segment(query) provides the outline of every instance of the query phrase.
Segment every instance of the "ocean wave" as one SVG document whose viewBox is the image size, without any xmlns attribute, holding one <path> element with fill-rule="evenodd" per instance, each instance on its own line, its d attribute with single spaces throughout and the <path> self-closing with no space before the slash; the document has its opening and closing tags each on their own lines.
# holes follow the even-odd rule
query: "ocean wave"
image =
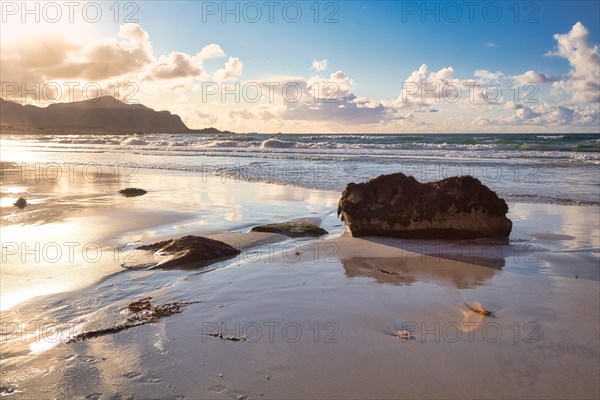
<svg viewBox="0 0 600 400">
<path fill-rule="evenodd" d="M 236 147 L 248 146 L 248 144 L 241 141 L 229 140 L 213 140 L 207 142 L 203 141 L 195 144 L 196 147 L 217 148 L 221 148 L 221 147 L 225 148 Z"/>
<path fill-rule="evenodd" d="M 293 142 L 285 141 L 277 139 L 268 139 L 263 141 L 260 147 L 263 148 L 293 148 L 297 146 L 297 142 Z"/>
<path fill-rule="evenodd" d="M 539 135 L 535 137 L 541 139 L 554 140 L 558 140 L 563 139 L 566 137 L 563 135 Z"/>
<path fill-rule="evenodd" d="M 120 145 L 128 145 L 141 146 L 148 145 L 148 142 L 142 139 L 135 137 L 130 137 L 120 142 Z"/>
</svg>

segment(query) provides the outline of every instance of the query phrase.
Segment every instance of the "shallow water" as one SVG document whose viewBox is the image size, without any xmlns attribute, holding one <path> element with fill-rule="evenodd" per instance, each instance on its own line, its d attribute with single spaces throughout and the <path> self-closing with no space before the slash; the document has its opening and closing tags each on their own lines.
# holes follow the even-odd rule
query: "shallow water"
<svg viewBox="0 0 600 400">
<path fill-rule="evenodd" d="M 103 175 L 103 180 L 92 184 L 77 174 L 71 182 L 66 177 L 53 183 L 36 184 L 32 179 L 24 182 L 16 175 L 9 175 L 3 185 L 4 195 L 11 199 L 2 210 L 2 269 L 0 309 L 5 310 L 33 296 L 66 291 L 84 287 L 105 276 L 122 270 L 122 265 L 137 262 L 135 246 L 190 234 L 203 235 L 224 232 L 245 232 L 257 225 L 305 217 L 316 217 L 327 231 L 343 231 L 341 223 L 335 216 L 338 198 L 336 193 L 313 189 L 299 191 L 287 187 L 262 183 L 224 182 L 218 177 L 186 172 L 171 172 L 163 171 L 159 174 L 151 171 L 138 171 L 135 185 L 145 188 L 149 192 L 142 197 L 128 198 L 119 195 L 118 190 L 132 184 L 120 181 L 118 176 Z M 16 196 L 25 196 L 31 204 L 21 211 L 11 205 Z"/>
<path fill-rule="evenodd" d="M 124 175 L 135 174 L 138 169 L 185 170 L 218 174 L 225 180 L 246 180 L 339 191 L 344 189 L 347 183 L 364 181 L 386 173 L 402 172 L 423 181 L 433 181 L 457 175 L 472 175 L 509 200 L 516 201 L 573 204 L 587 203 L 600 205 L 600 177 L 596 172 L 600 159 L 600 136 L 591 134 L 542 135 L 538 134 L 392 135 L 269 135 L 247 134 L 225 135 L 164 134 L 136 136 L 116 135 L 38 135 L 4 136 L 0 150 L 3 161 L 17 161 L 32 169 L 31 163 L 58 163 L 65 174 L 70 165 L 78 164 L 80 169 L 89 163 L 120 170 Z M 85 170 L 88 175 L 97 170 Z"/>
</svg>

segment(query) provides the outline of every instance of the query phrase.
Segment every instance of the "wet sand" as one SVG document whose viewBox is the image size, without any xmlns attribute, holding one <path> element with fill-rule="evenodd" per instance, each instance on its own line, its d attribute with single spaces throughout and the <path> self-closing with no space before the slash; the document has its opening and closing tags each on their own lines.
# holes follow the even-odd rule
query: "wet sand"
<svg viewBox="0 0 600 400">
<path fill-rule="evenodd" d="M 353 238 L 344 233 L 334 209 L 340 194 L 254 183 L 235 182 L 194 185 L 194 174 L 144 171 L 145 181 L 135 185 L 150 190 L 148 195 L 130 200 L 108 194 L 122 187 L 109 187 L 105 206 L 95 204 L 50 223 L 5 226 L 16 231 L 31 229 L 20 240 L 29 241 L 42 227 L 65 223 L 82 236 L 89 230 L 93 240 L 143 244 L 192 233 L 206 235 L 240 247 L 242 254 L 199 271 L 128 270 L 115 266 L 66 288 L 38 293 L 43 296 L 25 298 L 2 312 L 3 334 L 0 387 L 20 398 L 275 398 L 489 398 L 597 398 L 599 394 L 600 253 L 598 207 L 509 204 L 514 225 L 509 244 L 490 241 L 406 241 L 387 238 Z M 116 334 L 73 344 L 64 343 L 77 332 L 119 324 L 128 317 L 127 304 L 149 295 L 157 305 L 177 300 L 200 303 L 186 305 L 184 312 Z M 319 239 L 292 239 L 275 235 L 248 232 L 253 225 L 304 217 L 318 219 L 331 234 Z M 208 335 L 217 332 L 246 340 L 232 341 Z M 490 317 L 471 311 L 466 305 L 491 311 Z M 400 329 L 411 332 L 406 340 L 395 335 Z M 63 280 L 66 275 L 52 271 L 52 279 Z M 87 231 L 83 221 L 98 220 Z M 177 188 L 177 199 L 170 195 Z"/>
<path fill-rule="evenodd" d="M 332 216 L 337 200 L 337 194 L 318 190 L 297 190 L 282 186 L 221 179 L 222 177 L 193 173 L 144 170 L 135 170 L 135 174 L 122 169 L 116 176 L 114 170 L 79 166 L 63 167 L 61 174 L 46 172 L 41 168 L 24 174 L 3 170 L 0 216 L 3 249 L 0 309 L 4 310 L 35 296 L 84 288 L 104 277 L 122 270 L 122 264 L 131 265 L 141 261 L 134 250 L 135 246 L 190 234 L 211 235 L 227 234 L 232 245 L 242 248 L 248 247 L 248 238 L 232 237 L 232 233 L 247 231 L 251 226 L 310 215 L 332 226 L 329 230 L 342 232 L 342 224 Z M 142 197 L 128 198 L 119 195 L 118 190 L 131 186 L 142 187 L 149 192 Z M 22 195 L 30 204 L 20 211 L 12 205 Z M 258 243 L 268 236 L 252 235 L 254 243 Z"/>
</svg>

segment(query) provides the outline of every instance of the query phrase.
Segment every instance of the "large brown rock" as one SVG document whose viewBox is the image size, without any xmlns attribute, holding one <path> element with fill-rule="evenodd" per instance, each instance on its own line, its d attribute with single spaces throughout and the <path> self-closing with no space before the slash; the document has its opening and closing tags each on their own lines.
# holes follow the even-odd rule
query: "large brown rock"
<svg viewBox="0 0 600 400">
<path fill-rule="evenodd" d="M 346 224 L 353 236 L 388 236 L 404 238 L 429 239 L 444 239 L 494 237 L 508 237 L 512 228 L 512 222 L 506 216 L 508 209 L 506 202 L 478 180 L 470 176 L 453 177 L 430 183 L 420 183 L 414 177 L 397 173 L 389 175 L 382 175 L 368 182 L 358 184 L 352 183 L 348 184 L 339 202 L 338 214 Z"/>
</svg>

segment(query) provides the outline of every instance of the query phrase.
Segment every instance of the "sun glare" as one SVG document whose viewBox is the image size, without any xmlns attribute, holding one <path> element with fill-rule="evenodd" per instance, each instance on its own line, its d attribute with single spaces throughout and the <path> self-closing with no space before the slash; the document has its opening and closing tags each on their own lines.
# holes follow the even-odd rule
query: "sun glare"
<svg viewBox="0 0 600 400">
<path fill-rule="evenodd" d="M 0 28 L 0 41 L 3 45 L 17 41 L 35 40 L 36 37 L 45 36 L 61 36 L 71 41 L 81 41 L 97 37 L 102 20 L 94 22 L 98 18 L 96 11 L 84 10 L 86 3 L 72 3 L 42 2 L 37 1 L 28 3 L 22 2 L 2 2 L 2 12 Z M 103 11 L 98 10 L 101 16 Z"/>
</svg>

